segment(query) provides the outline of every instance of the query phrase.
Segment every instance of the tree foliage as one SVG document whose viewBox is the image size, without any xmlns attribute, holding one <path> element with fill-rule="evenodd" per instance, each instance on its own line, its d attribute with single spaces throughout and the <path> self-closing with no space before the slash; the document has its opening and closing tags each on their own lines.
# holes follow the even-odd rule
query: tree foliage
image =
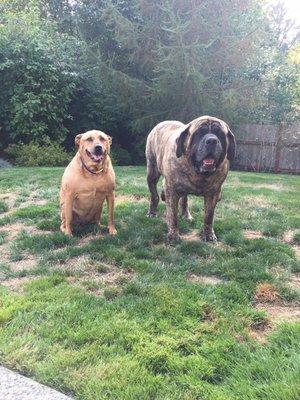
<svg viewBox="0 0 300 400">
<path fill-rule="evenodd" d="M 73 146 L 74 135 L 88 129 L 96 128 L 104 130 L 113 136 L 116 148 L 122 159 L 140 162 L 143 156 L 143 143 L 146 135 L 155 123 L 167 119 L 189 120 L 203 114 L 214 114 L 232 123 L 249 122 L 277 122 L 296 118 L 298 108 L 299 79 L 294 55 L 298 44 L 289 34 L 292 23 L 286 17 L 280 4 L 267 12 L 257 0 L 167 0 L 43 0 L 1 0 L 0 5 L 1 14 L 0 37 L 0 105 L 3 111 L 0 121 L 1 143 L 37 141 L 41 143 L 47 138 L 64 143 L 67 148 Z"/>
</svg>

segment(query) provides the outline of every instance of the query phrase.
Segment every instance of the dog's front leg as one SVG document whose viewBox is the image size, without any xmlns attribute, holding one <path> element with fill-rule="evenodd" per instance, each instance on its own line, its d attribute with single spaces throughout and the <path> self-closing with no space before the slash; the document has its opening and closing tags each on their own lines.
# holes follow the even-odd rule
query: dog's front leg
<svg viewBox="0 0 300 400">
<path fill-rule="evenodd" d="M 209 194 L 205 195 L 204 198 L 205 213 L 203 231 L 202 229 L 201 236 L 204 241 L 215 242 L 217 241 L 217 238 L 214 232 L 213 227 L 214 212 L 216 204 L 218 200 L 220 195 L 220 191 L 219 191 L 212 196 Z"/>
<path fill-rule="evenodd" d="M 61 217 L 62 221 L 61 226 L 60 228 L 62 232 L 68 235 L 72 236 L 72 229 L 73 209 L 74 193 L 70 192 L 67 192 L 64 194 L 64 198 L 61 204 Z"/>
<path fill-rule="evenodd" d="M 165 187 L 166 214 L 166 217 L 168 229 L 167 239 L 168 243 L 179 239 L 178 224 L 178 207 L 179 197 L 176 192 L 173 191 Z"/>
<path fill-rule="evenodd" d="M 114 216 L 114 209 L 115 195 L 114 190 L 108 197 L 107 195 L 108 211 L 108 230 L 110 235 L 115 235 L 117 232 L 115 227 Z"/>
</svg>

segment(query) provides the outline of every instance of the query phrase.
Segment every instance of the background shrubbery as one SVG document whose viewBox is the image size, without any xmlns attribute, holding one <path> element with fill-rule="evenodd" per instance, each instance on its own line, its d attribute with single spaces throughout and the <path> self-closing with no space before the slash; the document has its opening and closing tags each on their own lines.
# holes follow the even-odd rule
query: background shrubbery
<svg viewBox="0 0 300 400">
<path fill-rule="evenodd" d="M 68 152 L 74 150 L 74 136 L 89 129 L 100 129 L 113 136 L 115 158 L 119 164 L 142 163 L 144 158 L 144 144 L 146 135 L 157 122 L 168 119 L 187 121 L 204 114 L 217 115 L 232 124 L 244 122 L 262 122 L 275 123 L 296 117 L 299 100 L 299 78 L 297 74 L 300 48 L 293 25 L 286 18 L 281 4 L 268 10 L 255 0 L 238 0 L 234 4 L 229 0 L 177 0 L 170 2 L 159 0 L 76 0 L 1 0 L 0 8 L 0 151 L 12 144 L 35 142 L 25 150 L 32 150 L 31 163 L 37 145 L 49 140 L 57 143 Z"/>
<path fill-rule="evenodd" d="M 50 142 L 43 144 L 39 144 L 35 142 L 31 142 L 27 144 L 13 144 L 8 147 L 7 152 L 11 159 L 14 161 L 15 165 L 22 166 L 32 167 L 33 166 L 65 166 L 71 159 L 71 155 L 66 152 L 58 143 L 54 142 Z"/>
</svg>

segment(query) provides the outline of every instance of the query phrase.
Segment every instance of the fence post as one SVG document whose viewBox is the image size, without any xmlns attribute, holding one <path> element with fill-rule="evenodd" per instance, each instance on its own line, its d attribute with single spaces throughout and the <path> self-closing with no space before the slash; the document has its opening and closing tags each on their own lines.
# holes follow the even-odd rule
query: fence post
<svg viewBox="0 0 300 400">
<path fill-rule="evenodd" d="M 283 122 L 280 122 L 278 128 L 276 135 L 275 150 L 275 154 L 274 171 L 275 173 L 279 173 L 280 171 L 280 159 L 281 155 L 282 139 L 283 132 L 284 126 Z"/>
</svg>

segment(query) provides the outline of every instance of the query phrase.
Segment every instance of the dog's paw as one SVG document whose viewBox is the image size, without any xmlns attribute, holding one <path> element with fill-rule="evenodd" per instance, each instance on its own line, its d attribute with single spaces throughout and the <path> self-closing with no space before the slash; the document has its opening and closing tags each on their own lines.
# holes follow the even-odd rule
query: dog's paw
<svg viewBox="0 0 300 400">
<path fill-rule="evenodd" d="M 113 236 L 117 234 L 117 231 L 115 227 L 108 227 L 109 236 L 110 235 L 112 235 Z"/>
<path fill-rule="evenodd" d="M 175 244 L 180 242 L 181 238 L 179 234 L 177 233 L 172 232 L 167 234 L 166 243 L 169 245 L 175 245 Z"/>
<path fill-rule="evenodd" d="M 192 222 L 194 219 L 190 213 L 185 213 L 181 216 L 187 221 Z"/>
<path fill-rule="evenodd" d="M 151 218 L 155 218 L 159 215 L 156 213 L 158 212 L 150 211 L 147 213 L 147 217 Z"/>
<path fill-rule="evenodd" d="M 201 233 L 201 239 L 206 242 L 213 242 L 213 243 L 217 242 L 217 238 L 213 230 L 211 232 L 207 232 L 203 231 Z"/>
<path fill-rule="evenodd" d="M 66 228 L 61 228 L 61 230 L 60 228 L 61 232 L 68 236 L 73 236 L 73 234 L 71 230 Z"/>
</svg>

